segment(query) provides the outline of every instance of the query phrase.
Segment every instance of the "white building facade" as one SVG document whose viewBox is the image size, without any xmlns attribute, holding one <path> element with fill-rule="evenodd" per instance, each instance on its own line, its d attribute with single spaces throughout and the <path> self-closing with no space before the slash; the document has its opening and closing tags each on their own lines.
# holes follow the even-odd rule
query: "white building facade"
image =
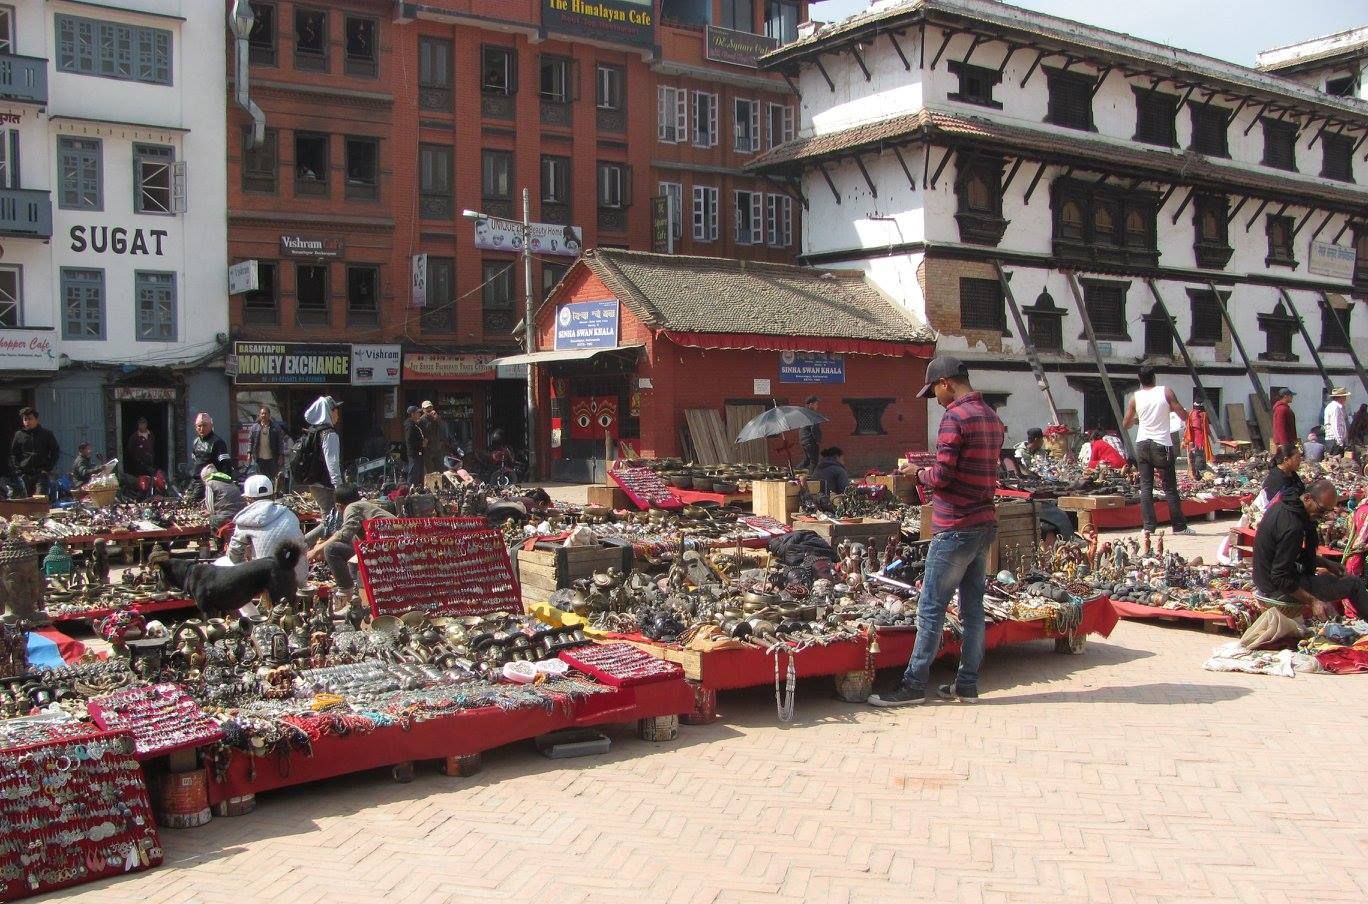
<svg viewBox="0 0 1368 904">
<path fill-rule="evenodd" d="M 0 70 L 23 75 L 19 84 L 0 85 L 0 114 L 6 118 L 7 181 L 0 193 L 0 346 L 19 349 L 5 337 L 46 337 L 52 357 L 42 361 L 0 355 L 0 434 L 7 437 L 18 405 L 33 404 L 60 440 L 64 470 L 81 440 L 110 457 L 120 456 L 138 418 L 146 417 L 157 440 L 158 465 L 168 469 L 183 461 L 195 410 L 227 415 L 223 354 L 228 332 L 226 256 L 225 23 L 220 5 L 182 0 L 55 0 L 0 5 L 0 18 L 9 21 L 9 57 L 0 51 Z"/>
<path fill-rule="evenodd" d="M 1275 388 L 1292 387 L 1301 434 L 1318 419 L 1326 384 L 1351 388 L 1357 405 L 1368 401 L 1368 384 L 1349 351 L 1368 359 L 1368 313 L 1354 313 L 1368 293 L 1368 104 L 1228 63 L 985 0 L 920 0 L 877 4 L 867 12 L 805 34 L 765 60 L 793 82 L 802 96 L 798 138 L 753 164 L 805 205 L 802 259 L 817 266 L 857 266 L 939 331 L 938 350 L 965 358 L 980 389 L 997 405 L 1013 441 L 1051 417 L 1033 376 L 1022 332 L 1030 336 L 1062 420 L 1078 428 L 1113 427 L 1116 420 L 1094 352 L 1102 358 L 1122 405 L 1141 363 L 1152 362 L 1185 401 L 1197 392 L 1182 352 L 1192 358 L 1222 435 L 1230 436 L 1226 405 L 1234 403 L 1268 435 L 1252 372 L 1266 397 Z M 1096 342 L 1088 340 L 1082 312 L 1088 312 Z"/>
</svg>

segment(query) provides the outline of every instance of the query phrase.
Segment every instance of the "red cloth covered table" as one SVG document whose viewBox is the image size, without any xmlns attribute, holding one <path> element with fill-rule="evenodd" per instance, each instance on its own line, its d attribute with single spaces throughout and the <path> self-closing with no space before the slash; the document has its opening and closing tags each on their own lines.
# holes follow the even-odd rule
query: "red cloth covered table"
<svg viewBox="0 0 1368 904">
<path fill-rule="evenodd" d="M 1234 618 L 1226 612 L 1204 611 L 1197 611 L 1182 609 L 1170 609 L 1146 605 L 1132 602 L 1113 600 L 1112 604 L 1120 617 L 1131 619 L 1177 619 L 1198 622 L 1213 622 L 1222 624 L 1232 629 L 1236 629 L 1237 625 Z"/>
</svg>

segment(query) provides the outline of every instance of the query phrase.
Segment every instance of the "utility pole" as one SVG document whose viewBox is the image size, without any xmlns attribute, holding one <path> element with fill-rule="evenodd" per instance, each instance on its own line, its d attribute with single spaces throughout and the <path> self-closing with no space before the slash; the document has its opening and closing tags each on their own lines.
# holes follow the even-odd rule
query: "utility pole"
<svg viewBox="0 0 1368 904">
<path fill-rule="evenodd" d="M 529 356 L 536 352 L 536 338 L 533 317 L 532 260 L 531 246 L 532 230 L 529 189 L 525 187 L 522 192 L 523 212 L 522 250 L 524 279 L 524 327 L 525 351 Z M 536 367 L 530 360 L 527 366 L 526 408 L 525 412 L 529 479 L 536 481 L 539 475 L 537 468 L 537 440 L 535 428 L 535 391 Z"/>
</svg>

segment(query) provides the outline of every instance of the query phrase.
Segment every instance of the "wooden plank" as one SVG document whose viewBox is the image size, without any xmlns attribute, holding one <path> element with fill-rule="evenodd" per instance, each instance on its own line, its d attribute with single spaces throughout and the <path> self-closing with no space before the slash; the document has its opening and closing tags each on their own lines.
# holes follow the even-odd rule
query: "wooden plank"
<svg viewBox="0 0 1368 904">
<path fill-rule="evenodd" d="M 1084 511 L 1088 510 L 1123 507 L 1125 503 L 1125 497 L 1117 495 L 1095 495 L 1093 496 L 1064 496 L 1056 500 L 1059 508 L 1072 511 Z"/>
<path fill-rule="evenodd" d="M 1252 438 L 1250 433 L 1244 405 L 1240 403 L 1227 403 L 1225 407 L 1226 417 L 1233 441 L 1252 442 Z"/>
<path fill-rule="evenodd" d="M 764 412 L 765 406 L 758 404 L 733 404 L 725 405 L 725 413 L 727 440 L 731 443 L 748 422 Z M 737 445 L 733 443 L 733 447 L 736 451 L 736 461 L 745 463 L 768 464 L 770 460 L 768 444 L 765 439 L 758 439 Z"/>
<path fill-rule="evenodd" d="M 1248 397 L 1250 401 L 1250 408 L 1254 411 L 1256 424 L 1259 433 L 1259 437 L 1250 437 L 1259 448 L 1267 447 L 1272 438 L 1271 419 L 1268 412 L 1260 402 L 1257 394 L 1251 393 Z"/>
</svg>

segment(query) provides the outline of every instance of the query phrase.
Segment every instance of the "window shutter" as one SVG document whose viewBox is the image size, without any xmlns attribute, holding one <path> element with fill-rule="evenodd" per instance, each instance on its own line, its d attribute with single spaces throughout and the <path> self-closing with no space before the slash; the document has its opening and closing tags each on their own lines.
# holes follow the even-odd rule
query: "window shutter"
<svg viewBox="0 0 1368 904">
<path fill-rule="evenodd" d="M 781 246 L 788 247 L 793 244 L 792 222 L 793 204 L 792 199 L 786 196 L 782 196 L 782 239 Z"/>
<path fill-rule="evenodd" d="M 793 140 L 795 133 L 796 111 L 794 107 L 790 105 L 786 105 L 784 109 L 783 119 L 784 137 L 785 142 Z"/>
<path fill-rule="evenodd" d="M 751 119 L 750 142 L 750 148 L 751 152 L 757 152 L 760 148 L 760 103 L 757 101 L 751 103 L 750 107 Z"/>
<path fill-rule="evenodd" d="M 777 245 L 779 236 L 778 225 L 778 209 L 779 195 L 769 194 L 766 198 L 766 219 L 765 223 L 768 244 Z"/>
<path fill-rule="evenodd" d="M 188 177 L 186 161 L 176 161 L 172 166 L 172 213 L 183 214 L 188 211 Z"/>
<path fill-rule="evenodd" d="M 750 192 L 751 216 L 750 220 L 751 232 L 750 240 L 752 244 L 763 244 L 764 240 L 762 208 L 763 194 L 759 192 Z"/>
<path fill-rule="evenodd" d="M 709 239 L 714 240 L 718 238 L 720 233 L 719 226 L 719 189 L 715 188 L 708 188 L 709 203 Z"/>
<path fill-rule="evenodd" d="M 669 140 L 668 124 L 673 112 L 668 110 L 668 105 L 672 100 L 670 89 L 665 86 L 658 86 L 658 140 L 662 142 Z"/>
<path fill-rule="evenodd" d="M 703 240 L 706 236 L 704 188 L 696 186 L 692 189 L 693 199 L 693 233 L 695 240 Z"/>
<path fill-rule="evenodd" d="M 719 96 L 716 92 L 709 95 L 710 99 L 709 110 L 709 141 L 708 146 L 717 146 L 719 142 L 718 113 L 719 101 Z"/>
<path fill-rule="evenodd" d="M 629 165 L 618 166 L 622 185 L 621 190 L 622 207 L 627 207 L 631 205 L 633 200 L 633 167 Z"/>
<path fill-rule="evenodd" d="M 518 57 L 516 49 L 509 49 L 507 58 L 508 74 L 507 78 L 509 95 L 517 94 L 518 88 Z"/>
<path fill-rule="evenodd" d="M 682 89 L 674 89 L 676 109 L 675 113 L 676 123 L 676 142 L 681 143 L 687 140 L 688 124 L 687 92 Z"/>
</svg>

